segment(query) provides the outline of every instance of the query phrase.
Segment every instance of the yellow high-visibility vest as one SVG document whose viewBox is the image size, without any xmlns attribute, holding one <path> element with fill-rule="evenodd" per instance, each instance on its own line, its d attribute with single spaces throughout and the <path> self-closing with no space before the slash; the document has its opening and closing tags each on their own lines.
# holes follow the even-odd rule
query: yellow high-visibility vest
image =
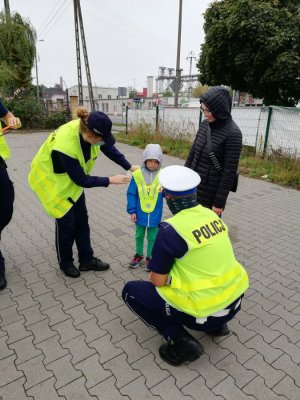
<svg viewBox="0 0 300 400">
<path fill-rule="evenodd" d="M 61 126 L 51 134 L 41 147 L 31 163 L 31 168 L 28 179 L 29 185 L 39 199 L 48 215 L 54 218 L 60 218 L 64 216 L 78 199 L 83 192 L 83 188 L 77 185 L 72 181 L 67 173 L 54 173 L 51 155 L 52 151 L 56 150 L 69 156 L 79 161 L 86 174 L 90 173 L 95 163 L 99 153 L 99 146 L 91 146 L 91 158 L 86 162 L 81 148 L 79 128 L 80 121 L 77 119 Z"/>
<path fill-rule="evenodd" d="M 10 158 L 10 150 L 6 142 L 5 138 L 2 134 L 2 132 L 0 132 L 0 134 L 3 136 L 0 136 L 0 155 L 4 160 L 8 160 L 6 159 Z M 1 129 L 1 125 L 2 126 L 0 122 L 0 127 Z"/>
<path fill-rule="evenodd" d="M 170 285 L 156 288 L 162 298 L 173 307 L 197 318 L 201 318 L 209 316 L 216 312 L 224 309 L 243 294 L 249 286 L 247 272 L 235 258 L 228 234 L 228 229 L 224 222 L 212 211 L 199 205 L 192 208 L 183 210 L 166 221 L 171 225 L 186 242 L 188 246 L 188 251 L 181 259 L 176 259 L 169 275 L 171 280 Z"/>
<path fill-rule="evenodd" d="M 132 175 L 136 183 L 139 195 L 139 198 L 142 211 L 146 213 L 152 213 L 155 208 L 158 198 L 159 193 L 161 189 L 158 179 L 158 175 L 157 173 L 151 185 L 147 185 L 145 181 L 144 177 L 140 168 L 134 171 Z"/>
</svg>

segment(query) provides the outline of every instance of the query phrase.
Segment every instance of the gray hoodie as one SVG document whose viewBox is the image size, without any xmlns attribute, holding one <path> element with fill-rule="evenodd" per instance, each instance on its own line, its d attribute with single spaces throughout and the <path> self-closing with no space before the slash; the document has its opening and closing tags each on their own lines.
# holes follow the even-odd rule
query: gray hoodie
<svg viewBox="0 0 300 400">
<path fill-rule="evenodd" d="M 147 185 L 151 185 L 156 176 L 160 169 L 163 158 L 163 155 L 161 147 L 159 144 L 148 144 L 145 148 L 144 152 L 143 153 L 143 163 L 141 167 L 141 169 L 142 173 Z M 146 160 L 150 160 L 148 159 L 153 159 L 158 160 L 160 164 L 156 170 L 152 171 L 148 170 L 145 164 Z"/>
</svg>

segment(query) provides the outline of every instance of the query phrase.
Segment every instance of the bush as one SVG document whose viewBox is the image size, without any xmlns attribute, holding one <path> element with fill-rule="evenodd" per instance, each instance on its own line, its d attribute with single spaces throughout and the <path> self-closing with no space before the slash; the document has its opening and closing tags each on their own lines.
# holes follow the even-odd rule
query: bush
<svg viewBox="0 0 300 400">
<path fill-rule="evenodd" d="M 16 98 L 6 101 L 5 104 L 7 107 L 15 116 L 20 118 L 22 123 L 22 128 L 26 129 L 27 128 L 31 129 L 34 128 L 43 128 L 45 119 L 45 111 L 43 106 L 40 101 L 35 98 L 31 97 L 24 97 L 20 98 Z"/>
<path fill-rule="evenodd" d="M 68 116 L 68 112 L 66 111 L 59 111 L 61 112 L 56 112 L 50 115 L 46 118 L 45 124 L 45 128 L 48 129 L 56 129 L 60 126 L 68 122 L 69 121 Z"/>
</svg>

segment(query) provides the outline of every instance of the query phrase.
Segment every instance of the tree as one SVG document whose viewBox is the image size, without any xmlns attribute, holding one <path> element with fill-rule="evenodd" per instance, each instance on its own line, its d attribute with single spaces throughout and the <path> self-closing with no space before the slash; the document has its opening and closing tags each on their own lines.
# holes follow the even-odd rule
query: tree
<svg viewBox="0 0 300 400">
<path fill-rule="evenodd" d="M 0 13 L 0 76 L 7 68 L 11 71 L 4 85 L 4 90 L 10 89 L 10 96 L 12 93 L 12 89 L 15 90 L 22 87 L 25 88 L 29 87 L 31 83 L 31 72 L 35 57 L 35 50 L 36 34 L 34 29 L 29 22 L 23 20 L 21 16 L 17 13 L 14 14 L 8 19 L 4 13 Z M 1 78 L 1 87 L 3 82 Z"/>
<path fill-rule="evenodd" d="M 173 93 L 171 89 L 167 88 L 163 93 L 163 97 L 173 97 Z"/>
<path fill-rule="evenodd" d="M 199 60 L 197 66 L 200 72 L 200 80 L 201 84 L 216 85 L 225 84 L 233 89 L 250 93 L 255 97 L 263 98 L 266 105 L 274 104 L 292 106 L 300 100 L 300 0 L 222 0 L 211 4 L 204 14 L 205 22 L 204 26 L 205 36 L 205 42 L 202 46 Z"/>
<path fill-rule="evenodd" d="M 9 99 L 4 102 L 8 109 L 10 110 L 21 119 L 23 128 L 40 128 L 44 126 L 45 112 L 44 103 L 39 101 L 37 98 L 32 95 L 32 86 L 29 90 L 21 89 L 17 90 L 14 97 Z"/>
<path fill-rule="evenodd" d="M 133 99 L 134 98 L 137 96 L 137 90 L 133 88 L 129 88 L 129 98 Z"/>
<path fill-rule="evenodd" d="M 196 97 L 200 98 L 205 92 L 207 92 L 210 87 L 207 85 L 199 85 L 193 89 L 192 92 L 192 97 Z"/>
</svg>

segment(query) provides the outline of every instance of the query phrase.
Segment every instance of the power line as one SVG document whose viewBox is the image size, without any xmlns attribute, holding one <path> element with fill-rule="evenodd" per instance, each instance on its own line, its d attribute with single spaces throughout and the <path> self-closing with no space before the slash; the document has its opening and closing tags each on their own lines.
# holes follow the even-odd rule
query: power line
<svg viewBox="0 0 300 400">
<path fill-rule="evenodd" d="M 100 21 L 108 26 L 113 28 L 114 31 L 119 30 L 117 31 L 121 32 L 123 35 L 125 31 L 127 37 L 131 37 L 137 41 L 143 44 L 149 45 L 155 48 L 157 48 L 164 51 L 164 53 L 168 53 L 172 55 L 174 55 L 175 51 L 169 51 L 168 48 L 167 48 L 157 45 L 157 42 L 153 41 L 153 38 L 148 40 L 149 41 L 140 38 L 139 36 L 130 33 L 121 28 L 114 25 L 112 25 L 105 20 L 87 11 L 85 11 L 86 14 L 95 19 L 99 22 Z"/>
<path fill-rule="evenodd" d="M 54 7 L 47 16 L 47 17 L 41 25 L 41 28 L 37 29 L 37 31 L 39 31 L 43 29 L 44 24 L 47 24 L 49 19 L 52 18 L 51 14 L 52 14 L 61 0 L 58 0 Z"/>
<path fill-rule="evenodd" d="M 46 25 L 40 31 L 38 36 L 41 37 L 41 36 L 45 37 L 46 34 L 51 30 L 64 14 L 67 10 L 71 2 L 71 0 L 65 0 L 63 4 L 61 6 L 50 19 Z M 56 15 L 61 11 L 60 15 Z M 62 11 L 63 7 L 65 9 Z"/>
<path fill-rule="evenodd" d="M 87 13 L 93 17 L 103 22 L 107 25 L 112 27 L 115 30 L 122 32 L 124 32 L 124 28 L 122 28 L 122 25 L 128 25 L 125 27 L 127 36 L 131 36 L 133 38 L 137 41 L 145 43 L 157 48 L 162 49 L 166 53 L 168 53 L 174 56 L 175 50 L 174 44 L 166 43 L 161 45 L 157 45 L 153 32 L 147 32 L 144 28 L 125 18 L 121 16 L 115 12 L 106 7 L 102 5 L 98 4 L 96 0 L 88 0 L 93 3 L 95 7 L 102 11 L 104 11 L 110 15 L 120 23 L 121 21 L 121 27 L 119 23 L 119 25 L 115 25 L 111 24 L 105 20 L 98 17 L 94 14 Z M 161 36 L 157 38 L 157 43 L 161 44 L 163 40 Z M 167 48 L 174 47 L 174 51 L 169 51 Z M 131 35 L 128 31 L 128 28 L 134 32 Z M 144 36 L 144 40 L 141 40 L 141 36 Z"/>
</svg>

